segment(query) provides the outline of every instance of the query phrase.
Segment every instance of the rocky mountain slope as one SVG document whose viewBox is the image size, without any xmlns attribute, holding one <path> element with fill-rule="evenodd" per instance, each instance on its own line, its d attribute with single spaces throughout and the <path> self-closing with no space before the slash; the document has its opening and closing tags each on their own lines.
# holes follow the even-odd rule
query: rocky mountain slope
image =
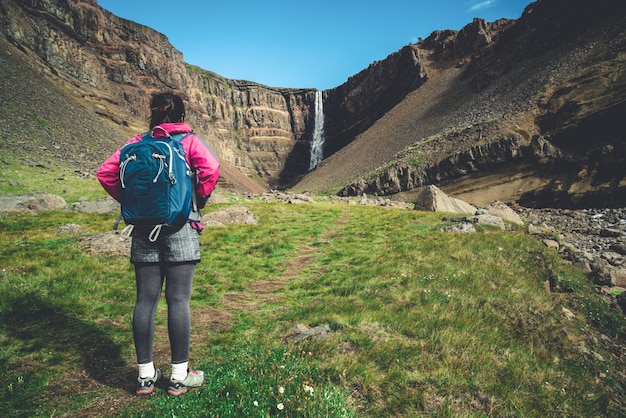
<svg viewBox="0 0 626 418">
<path fill-rule="evenodd" d="M 530 5 L 518 21 L 487 24 L 477 20 L 459 32 L 448 31 L 436 32 L 427 39 L 409 47 L 424 60 L 421 68 L 428 80 L 362 133 L 349 145 L 326 160 L 296 185 L 295 190 L 333 190 L 342 186 L 341 195 L 376 194 L 412 198 L 420 186 L 436 183 L 449 194 L 479 205 L 495 200 L 516 201 L 529 206 L 597 207 L 626 205 L 626 143 L 619 123 L 625 109 L 626 78 L 623 52 L 626 48 L 625 4 L 602 0 L 591 9 L 587 3 L 575 1 L 540 1 Z"/>
<path fill-rule="evenodd" d="M 197 133 L 213 146 L 221 157 L 224 182 L 230 187 L 260 192 L 277 181 L 291 152 L 302 142 L 300 137 L 310 131 L 309 112 L 315 93 L 307 90 L 271 88 L 251 82 L 227 79 L 185 63 L 181 53 L 173 47 L 165 36 L 151 29 L 115 16 L 98 6 L 96 1 L 56 0 L 28 1 L 1 0 L 0 5 L 0 31 L 8 43 L 3 45 L 3 58 L 12 61 L 19 59 L 23 66 L 32 68 L 58 89 L 56 94 L 76 103 L 86 112 L 97 115 L 105 126 L 110 121 L 129 135 L 146 129 L 147 105 L 151 92 L 163 90 L 174 90 L 184 95 L 188 104 L 187 117 Z M 111 153 L 122 139 L 97 144 L 99 148 Z"/>
<path fill-rule="evenodd" d="M 198 133 L 218 151 L 223 165 L 222 187 L 258 192 L 271 188 L 291 187 L 296 191 L 391 195 L 399 199 L 411 199 L 420 186 L 436 183 L 449 194 L 477 204 L 498 200 L 534 206 L 626 206 L 626 142 L 618 126 L 626 104 L 625 43 L 626 4 L 612 0 L 599 0 L 592 5 L 580 0 L 540 0 L 529 5 L 520 20 L 473 21 L 460 31 L 442 30 L 389 56 L 350 78 L 345 84 L 323 92 L 326 136 L 325 160 L 309 173 L 310 143 L 314 126 L 315 90 L 267 87 L 250 81 L 231 80 L 184 62 L 183 56 L 159 32 L 115 16 L 98 6 L 96 0 L 0 0 L 0 61 L 9 76 L 0 84 L 4 101 L 12 104 L 0 111 L 0 115 L 15 135 L 29 126 L 31 142 L 39 139 L 42 144 L 26 144 L 25 150 L 46 148 L 47 139 L 54 140 L 46 155 L 64 157 L 78 139 L 90 138 L 78 153 L 77 161 L 100 161 L 126 137 L 145 129 L 149 92 L 166 89 L 178 91 L 188 99 L 188 119 Z M 46 91 L 48 99 L 39 99 L 38 93 Z M 28 90 L 31 100 L 18 96 Z M 40 81 L 45 89 L 32 87 Z M 63 105 L 42 106 L 49 102 Z"/>
</svg>

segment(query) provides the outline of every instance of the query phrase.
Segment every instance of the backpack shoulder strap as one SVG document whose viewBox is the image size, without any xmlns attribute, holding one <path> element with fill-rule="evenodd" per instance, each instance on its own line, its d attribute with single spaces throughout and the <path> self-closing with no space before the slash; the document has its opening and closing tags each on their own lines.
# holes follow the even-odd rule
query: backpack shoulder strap
<svg viewBox="0 0 626 418">
<path fill-rule="evenodd" d="M 171 134 L 160 126 L 157 125 L 153 130 L 144 134 L 142 134 L 142 139 L 147 138 L 145 137 L 150 137 L 154 138 L 154 130 L 158 129 L 165 133 L 166 137 L 166 138 L 176 140 L 174 141 L 180 142 L 187 136 L 191 134 L 193 132 Z"/>
<path fill-rule="evenodd" d="M 197 204 L 196 187 L 197 180 L 195 171 L 191 171 L 193 169 L 189 168 L 191 175 L 192 181 L 192 208 L 193 212 L 197 212 L 201 214 Z M 173 140 L 180 143 L 184 138 L 193 133 L 192 131 L 188 133 L 180 133 L 172 135 L 171 138 Z"/>
<path fill-rule="evenodd" d="M 178 142 L 180 142 L 186 137 L 192 133 L 179 133 L 172 135 L 170 138 Z"/>
</svg>

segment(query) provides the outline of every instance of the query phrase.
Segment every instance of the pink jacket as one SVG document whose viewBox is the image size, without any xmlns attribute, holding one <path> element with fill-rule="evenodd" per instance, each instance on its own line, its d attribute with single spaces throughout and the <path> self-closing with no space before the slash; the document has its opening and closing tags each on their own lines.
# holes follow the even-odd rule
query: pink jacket
<svg viewBox="0 0 626 418">
<path fill-rule="evenodd" d="M 213 191 L 220 176 L 219 170 L 220 166 L 218 159 L 211 149 L 199 138 L 193 134 L 189 134 L 181 142 L 185 151 L 188 164 L 197 176 L 196 194 L 200 202 L 204 203 Z M 119 167 L 121 147 L 110 156 L 100 167 L 97 172 L 97 177 L 103 187 L 109 195 L 118 201 L 120 200 L 120 186 Z M 184 123 L 163 123 L 153 130 L 154 137 L 166 137 L 164 130 L 171 134 L 184 133 L 192 133 L 191 127 Z M 128 140 L 125 144 L 141 141 L 142 135 L 138 134 L 137 136 Z"/>
</svg>

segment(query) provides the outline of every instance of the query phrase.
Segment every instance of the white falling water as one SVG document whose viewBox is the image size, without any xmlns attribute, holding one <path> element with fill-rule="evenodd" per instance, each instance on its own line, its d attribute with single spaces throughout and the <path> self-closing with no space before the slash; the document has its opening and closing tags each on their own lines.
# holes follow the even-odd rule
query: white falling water
<svg viewBox="0 0 626 418">
<path fill-rule="evenodd" d="M 324 117 L 323 108 L 322 91 L 316 91 L 315 100 L 315 114 L 313 134 L 310 149 L 310 161 L 309 170 L 312 170 L 323 158 L 323 151 L 325 139 L 324 136 Z"/>
</svg>

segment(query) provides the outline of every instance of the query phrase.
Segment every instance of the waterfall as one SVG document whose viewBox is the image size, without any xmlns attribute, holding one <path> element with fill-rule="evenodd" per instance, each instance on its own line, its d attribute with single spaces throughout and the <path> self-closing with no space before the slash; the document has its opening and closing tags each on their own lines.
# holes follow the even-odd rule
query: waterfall
<svg viewBox="0 0 626 418">
<path fill-rule="evenodd" d="M 324 136 L 324 120 L 322 91 L 316 91 L 315 100 L 315 117 L 314 122 L 313 135 L 310 147 L 310 161 L 309 170 L 312 170 L 323 158 L 323 151 L 325 139 Z"/>
</svg>

